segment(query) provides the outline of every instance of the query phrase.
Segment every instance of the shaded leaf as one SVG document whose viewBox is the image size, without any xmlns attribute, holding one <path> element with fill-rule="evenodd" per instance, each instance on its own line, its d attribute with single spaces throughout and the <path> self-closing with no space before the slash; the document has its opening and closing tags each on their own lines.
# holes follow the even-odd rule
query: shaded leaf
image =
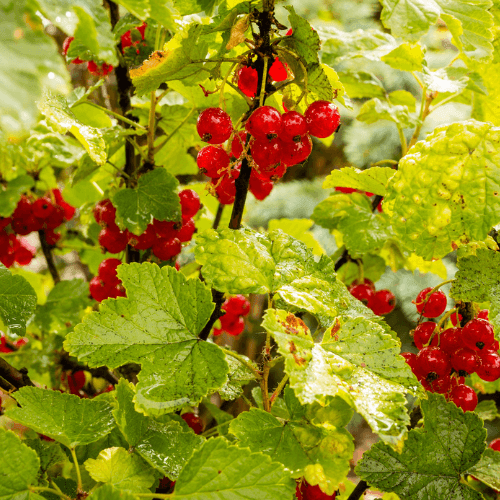
<svg viewBox="0 0 500 500">
<path fill-rule="evenodd" d="M 378 195 L 384 196 L 386 191 L 385 187 L 389 179 L 395 174 L 395 170 L 389 167 L 372 167 L 365 170 L 361 170 L 354 167 L 345 167 L 338 170 L 334 170 L 326 178 L 323 184 L 324 189 L 339 187 L 348 187 L 357 189 L 364 191 L 371 192 Z"/>
</svg>

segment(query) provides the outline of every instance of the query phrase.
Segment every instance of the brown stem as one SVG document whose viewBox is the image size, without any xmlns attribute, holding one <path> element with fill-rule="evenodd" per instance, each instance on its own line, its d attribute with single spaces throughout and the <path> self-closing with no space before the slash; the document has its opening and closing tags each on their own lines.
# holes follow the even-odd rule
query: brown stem
<svg viewBox="0 0 500 500">
<path fill-rule="evenodd" d="M 209 320 L 205 326 L 199 334 L 199 338 L 206 341 L 216 320 L 220 318 L 223 314 L 221 307 L 224 302 L 224 293 L 216 290 L 212 288 L 212 299 L 215 304 L 215 308 L 211 315 Z"/>
<path fill-rule="evenodd" d="M 368 488 L 368 484 L 365 480 L 361 480 L 356 486 L 355 488 L 350 495 L 347 500 L 359 500 L 363 494 Z"/>
<path fill-rule="evenodd" d="M 89 368 L 88 366 L 80 364 L 78 362 L 71 360 L 67 354 L 64 354 L 59 358 L 58 363 L 64 371 L 71 370 L 74 374 L 74 372 L 82 370 L 90 372 L 94 377 L 102 378 L 109 382 L 110 384 L 114 385 L 118 383 L 118 380 L 113 373 L 110 372 L 108 368 L 104 366 L 95 368 Z"/>
<path fill-rule="evenodd" d="M 221 220 L 225 205 L 219 203 L 213 224 L 212 228 L 215 229 L 217 229 Z"/>
<path fill-rule="evenodd" d="M 61 281 L 59 274 L 54 261 L 54 257 L 52 253 L 52 247 L 47 243 L 44 230 L 40 230 L 38 231 L 41 247 L 47 263 L 47 266 L 55 284 Z"/>
<path fill-rule="evenodd" d="M 27 374 L 28 370 L 25 368 L 18 370 L 12 366 L 6 361 L 2 358 L 0 358 L 0 388 L 1 388 L 8 392 L 18 389 L 25 386 L 34 386 L 33 382 L 30 379 Z"/>
</svg>

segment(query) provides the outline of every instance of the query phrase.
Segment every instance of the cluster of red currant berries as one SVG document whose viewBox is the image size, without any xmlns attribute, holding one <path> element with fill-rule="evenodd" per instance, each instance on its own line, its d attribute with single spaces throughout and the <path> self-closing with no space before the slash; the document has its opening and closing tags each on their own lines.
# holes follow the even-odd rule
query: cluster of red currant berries
<svg viewBox="0 0 500 500">
<path fill-rule="evenodd" d="M 225 332 L 233 336 L 237 336 L 243 332 L 245 325 L 243 317 L 248 315 L 250 311 L 250 302 L 242 295 L 236 295 L 227 299 L 222 306 L 222 310 L 226 312 L 220 319 L 221 328 L 214 328 L 214 336 L 218 336 Z"/>
<path fill-rule="evenodd" d="M 126 297 L 126 292 L 120 280 L 117 275 L 117 267 L 122 263 L 121 260 L 114 258 L 110 258 L 102 261 L 98 269 L 98 275 L 92 278 L 89 285 L 89 290 L 91 295 L 96 301 L 100 302 L 105 299 L 109 298 Z"/>
<path fill-rule="evenodd" d="M 89 62 L 82 60 L 79 56 L 71 61 L 74 64 L 82 64 L 87 62 L 87 66 L 88 71 L 93 75 L 97 76 L 102 78 L 108 75 L 113 70 L 113 66 L 108 64 L 104 62 L 99 66 L 94 60 L 88 61 Z M 63 43 L 63 55 L 66 57 L 68 51 L 70 46 L 74 39 L 74 37 L 67 37 Z"/>
<path fill-rule="evenodd" d="M 154 220 L 141 235 L 135 235 L 127 230 L 121 231 L 116 223 L 116 210 L 111 201 L 107 199 L 98 202 L 94 209 L 94 219 L 104 228 L 100 231 L 98 239 L 101 246 L 110 253 L 119 253 L 125 250 L 128 243 L 137 250 L 152 249 L 152 253 L 161 260 L 170 260 L 181 252 L 182 247 L 181 243 L 191 241 L 196 228 L 193 218 L 200 208 L 200 200 L 198 194 L 189 188 L 179 192 L 182 216 L 182 223 Z"/>
<path fill-rule="evenodd" d="M 65 202 L 59 190 L 55 189 L 41 198 L 23 195 L 18 203 L 14 212 L 10 217 L 0 218 L 0 262 L 10 268 L 15 262 L 20 265 L 28 265 L 36 253 L 35 249 L 22 238 L 17 238 L 18 235 L 25 236 L 34 231 L 43 230 L 46 242 L 51 246 L 56 244 L 61 235 L 55 231 L 65 220 L 69 221 L 75 213 L 75 208 Z"/>
<path fill-rule="evenodd" d="M 262 200 L 268 196 L 273 187 L 273 182 L 281 178 L 289 167 L 305 161 L 313 150 L 310 135 L 322 138 L 329 136 L 337 129 L 340 122 L 338 107 L 327 101 L 316 101 L 309 106 L 304 115 L 294 111 L 288 111 L 282 115 L 272 106 L 263 106 L 256 109 L 247 120 L 244 131 L 234 132 L 232 122 L 228 114 L 219 108 L 208 108 L 199 115 L 197 125 L 198 132 L 202 140 L 210 144 L 199 151 L 197 159 L 198 168 L 210 178 L 213 190 L 222 205 L 234 203 L 236 193 L 235 182 L 240 172 L 240 158 L 249 151 L 247 158 L 251 161 L 252 171 L 250 179 L 250 190 L 258 200 Z M 232 137 L 226 149 L 221 145 Z"/>
<path fill-rule="evenodd" d="M 124 55 L 127 48 L 130 47 L 136 47 L 136 52 L 138 55 L 141 51 L 137 47 L 140 43 L 144 43 L 145 35 L 145 31 L 147 26 L 146 22 L 141 25 L 128 31 L 121 36 L 121 41 L 122 51 Z"/>
<path fill-rule="evenodd" d="M 349 291 L 355 298 L 359 300 L 369 308 L 377 315 L 384 315 L 390 313 L 395 308 L 396 300 L 395 296 L 390 290 L 386 289 L 376 291 L 374 283 L 370 280 L 365 278 L 361 284 L 357 280 L 349 286 Z"/>
<path fill-rule="evenodd" d="M 236 74 L 238 87 L 246 96 L 253 98 L 257 95 L 258 85 L 258 73 L 256 69 L 250 66 L 244 65 L 239 68 Z M 280 82 L 285 80 L 289 77 L 286 64 L 284 65 L 276 56 L 269 69 L 268 74 L 271 80 L 275 82 Z"/>
<path fill-rule="evenodd" d="M 474 390 L 464 384 L 466 376 L 476 372 L 481 379 L 492 382 L 500 378 L 500 358 L 498 354 L 499 344 L 495 339 L 492 325 L 488 322 L 488 310 L 482 310 L 462 328 L 454 327 L 440 331 L 434 322 L 428 321 L 418 324 L 413 333 L 413 341 L 419 350 L 419 354 L 409 353 L 402 353 L 413 372 L 426 390 L 443 394 L 465 411 L 472 411 L 476 408 L 478 400 Z M 447 303 L 446 295 L 440 290 L 434 291 L 429 287 L 420 292 L 415 302 L 418 311 L 423 317 L 430 318 L 438 317 L 445 311 Z"/>
<path fill-rule="evenodd" d="M 296 485 L 296 498 L 299 500 L 335 500 L 337 494 L 335 491 L 331 496 L 323 492 L 318 485 L 312 485 L 308 483 L 304 478 L 301 483 Z"/>
</svg>

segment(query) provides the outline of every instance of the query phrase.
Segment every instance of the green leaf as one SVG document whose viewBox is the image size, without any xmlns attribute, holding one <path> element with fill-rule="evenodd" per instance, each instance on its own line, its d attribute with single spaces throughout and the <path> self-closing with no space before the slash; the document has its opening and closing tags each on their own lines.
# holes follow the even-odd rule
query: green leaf
<svg viewBox="0 0 500 500">
<path fill-rule="evenodd" d="M 484 483 L 498 491 L 500 490 L 500 452 L 488 448 L 484 451 L 480 460 L 470 469 L 466 471 Z"/>
<path fill-rule="evenodd" d="M 30 493 L 29 486 L 36 483 L 40 462 L 36 452 L 23 443 L 13 432 L 0 428 L 0 449 L 3 451 L 0 454 L 0 467 L 1 471 L 0 490 L 0 498 L 7 500 L 43 500 L 40 496 Z"/>
<path fill-rule="evenodd" d="M 428 400 L 422 400 L 422 409 L 424 417 L 424 429 L 411 430 L 401 454 L 397 453 L 385 444 L 380 442 L 373 445 L 371 449 L 365 453 L 355 469 L 357 475 L 373 486 L 387 492 L 394 492 L 403 498 L 410 500 L 434 498 L 443 498 L 461 500 L 480 500 L 482 496 L 461 482 L 460 477 L 478 462 L 485 447 L 486 431 L 480 418 L 472 412 L 464 412 L 453 403 L 445 401 L 444 396 L 428 392 Z"/>
<path fill-rule="evenodd" d="M 473 101 L 472 118 L 486 122 L 490 122 L 497 126 L 500 125 L 500 88 L 499 84 L 500 80 L 500 64 L 490 64 L 479 65 L 480 75 L 483 81 L 487 91 L 487 95 L 476 95 Z"/>
<path fill-rule="evenodd" d="M 309 219 L 293 219 L 283 218 L 281 219 L 271 219 L 268 223 L 268 230 L 273 231 L 279 229 L 291 236 L 302 242 L 311 249 L 314 255 L 321 255 L 325 253 L 321 245 L 311 232 L 309 231 L 315 222 Z"/>
<path fill-rule="evenodd" d="M 35 124 L 39 114 L 35 103 L 42 97 L 42 91 L 47 87 L 60 92 L 70 92 L 70 77 L 55 41 L 45 33 L 41 20 L 31 8 L 31 4 L 24 0 L 7 2 L 3 1 L 0 6 L 0 10 L 2 21 L 2 38 L 0 44 L 0 65 L 1 71 L 0 82 L 0 128 L 9 136 L 21 136 L 27 133 Z"/>
<path fill-rule="evenodd" d="M 37 299 L 36 293 L 33 288 L 26 279 L 19 275 L 12 275 L 10 271 L 0 263 L 0 317 L 4 323 L 14 335 L 23 336 L 26 330 L 26 324 L 34 312 L 36 307 Z"/>
<path fill-rule="evenodd" d="M 114 488 L 111 484 L 105 484 L 94 491 L 88 498 L 92 500 L 137 500 L 137 497 L 131 493 Z"/>
<path fill-rule="evenodd" d="M 138 18 L 144 21 L 150 16 L 150 0 L 119 0 L 115 2 L 124 7 L 131 13 Z"/>
<path fill-rule="evenodd" d="M 429 91 L 444 93 L 458 93 L 464 90 L 467 86 L 468 77 L 464 77 L 457 79 L 452 79 L 446 69 L 442 68 L 432 71 L 425 67 L 424 67 L 421 73 L 416 73 L 419 75 Z"/>
<path fill-rule="evenodd" d="M 5 190 L 0 191 L 0 217 L 9 217 L 13 213 L 22 194 L 30 190 L 35 184 L 34 179 L 28 175 L 22 175 L 8 182 L 7 187 Z"/>
<path fill-rule="evenodd" d="M 405 71 L 417 71 L 421 70 L 424 60 L 424 54 L 420 45 L 418 44 L 413 45 L 409 43 L 403 43 L 387 54 L 381 57 L 381 60 L 393 68 Z"/>
<path fill-rule="evenodd" d="M 216 390 L 226 382 L 228 367 L 223 353 L 218 346 L 198 339 L 198 335 L 208 320 L 214 308 L 210 289 L 198 279 L 188 280 L 179 272 L 168 266 L 160 269 L 157 265 L 148 263 L 139 264 L 121 265 L 117 272 L 127 292 L 127 298 L 109 299 L 101 303 L 100 312 L 91 313 L 67 337 L 65 343 L 66 350 L 91 366 L 105 365 L 114 368 L 130 362 L 139 363 L 142 367 L 136 389 L 136 408 L 151 414 L 160 414 L 177 410 L 188 404 L 197 405 L 205 395 Z"/>
<path fill-rule="evenodd" d="M 387 96 L 391 104 L 396 105 L 402 105 L 407 106 L 410 112 L 416 112 L 416 100 L 414 96 L 410 92 L 403 90 L 397 90 L 392 92 Z"/>
<path fill-rule="evenodd" d="M 159 220 L 172 220 L 177 221 L 181 219 L 181 211 L 179 198 L 176 192 L 178 181 L 163 168 L 156 168 L 140 177 L 136 188 L 126 188 L 116 192 L 111 200 L 117 211 L 117 222 L 134 233 L 139 235 L 143 233 L 151 222 L 153 217 Z"/>
<path fill-rule="evenodd" d="M 474 411 L 478 415 L 479 415 L 482 420 L 494 420 L 500 416 L 499 412 L 494 400 L 481 400 L 478 404 Z"/>
<path fill-rule="evenodd" d="M 373 430 L 386 442 L 396 449 L 400 448 L 407 431 L 406 426 L 409 421 L 405 406 L 405 394 L 410 391 L 418 391 L 418 383 L 401 356 L 399 356 L 400 344 L 378 325 L 363 318 L 352 318 L 344 316 L 337 320 L 325 334 L 321 344 L 315 344 L 308 329 L 302 321 L 286 311 L 269 309 L 266 313 L 262 326 L 272 334 L 278 345 L 278 350 L 285 358 L 285 371 L 290 377 L 290 384 L 302 404 L 324 403 L 327 397 L 339 395 L 348 401 L 366 420 Z"/>
<path fill-rule="evenodd" d="M 289 18 L 290 24 L 293 30 L 293 34 L 282 41 L 283 44 L 298 54 L 306 63 L 306 65 L 314 64 L 319 62 L 318 55 L 320 48 L 320 39 L 316 31 L 311 26 L 308 21 L 296 14 L 294 8 L 291 6 L 285 6 L 289 13 Z"/>
<path fill-rule="evenodd" d="M 173 80 L 181 80 L 200 73 L 200 69 L 204 63 L 193 63 L 192 61 L 204 60 L 208 52 L 208 42 L 203 39 L 203 25 L 197 24 L 190 24 L 183 31 L 179 31 L 167 44 L 163 52 L 154 52 L 146 62 L 140 67 L 129 71 L 138 96 L 140 96 L 157 89 L 161 83 Z"/>
<path fill-rule="evenodd" d="M 182 471 L 176 483 L 174 498 L 189 498 L 193 500 L 217 500 L 221 498 L 230 498 L 234 500 L 290 500 L 295 489 L 295 483 L 281 464 L 271 461 L 270 457 L 261 453 L 252 453 L 247 449 L 242 449 L 229 443 L 222 437 L 206 440 L 202 447 L 194 453 Z"/>
<path fill-rule="evenodd" d="M 385 95 L 385 90 L 380 81 L 380 80 L 370 73 L 362 72 L 340 72 L 338 75 L 344 87 L 347 94 L 352 98 L 376 98 L 374 97 L 383 98 Z"/>
<path fill-rule="evenodd" d="M 109 433 L 114 425 L 111 412 L 112 408 L 109 402 L 103 398 L 89 399 L 81 399 L 77 396 L 33 387 L 23 387 L 12 395 L 21 406 L 10 408 L 7 413 L 10 418 L 54 439 L 69 448 L 94 442 Z"/>
<path fill-rule="evenodd" d="M 238 438 L 240 447 L 248 447 L 254 452 L 261 452 L 270 456 L 272 460 L 282 463 L 291 473 L 293 477 L 300 477 L 311 473 L 322 474 L 324 478 L 321 482 L 322 490 L 330 496 L 338 487 L 340 482 L 346 477 L 354 448 L 350 434 L 342 428 L 328 428 L 315 426 L 304 416 L 305 410 L 296 399 L 292 390 L 288 389 L 285 393 L 285 400 L 289 411 L 292 416 L 290 421 L 283 421 L 262 410 L 253 408 L 248 412 L 244 412 L 231 422 L 229 429 Z M 290 408 L 290 401 L 300 410 L 294 414 L 294 408 Z"/>
<path fill-rule="evenodd" d="M 361 170 L 354 167 L 345 167 L 338 170 L 334 170 L 326 178 L 323 184 L 324 189 L 339 187 L 348 187 L 353 188 L 383 196 L 386 194 L 386 185 L 390 178 L 395 174 L 395 170 L 389 167 L 372 167 L 365 170 Z"/>
<path fill-rule="evenodd" d="M 113 412 L 117 424 L 129 444 L 148 462 L 155 468 L 171 479 L 175 480 L 195 448 L 203 442 L 203 437 L 195 435 L 191 429 L 185 428 L 177 421 L 164 417 L 160 421 L 135 411 L 133 400 L 135 393 L 134 386 L 122 379 L 116 387 L 117 401 L 117 406 Z"/>
<path fill-rule="evenodd" d="M 457 246 L 470 241 L 484 241 L 491 227 L 500 221 L 500 151 L 497 145 L 500 139 L 500 132 L 490 124 L 469 120 L 439 127 L 423 141 L 417 143 L 400 162 L 398 171 L 389 181 L 384 202 L 384 212 L 391 216 L 391 221 L 395 234 L 407 248 L 427 260 L 441 258 Z"/>
<path fill-rule="evenodd" d="M 51 0 L 37 0 L 40 9 L 46 18 L 50 19 L 52 23 L 70 36 L 75 36 L 68 52 L 68 59 L 72 60 L 78 56 L 83 56 L 85 60 L 89 60 L 87 52 L 90 52 L 91 56 L 97 60 L 105 61 L 115 66 L 119 65 L 116 53 L 116 41 L 111 30 L 111 26 L 108 12 L 102 5 L 91 0 L 79 0 L 75 2 L 68 0 L 57 1 Z"/>
<path fill-rule="evenodd" d="M 364 103 L 361 108 L 357 117 L 358 120 L 370 124 L 374 123 L 379 120 L 389 120 L 405 128 L 414 126 L 416 122 L 416 118 L 410 115 L 410 112 L 407 105 L 392 105 L 389 103 L 376 98 L 374 98 Z"/>
<path fill-rule="evenodd" d="M 88 459 L 84 465 L 92 478 L 97 482 L 109 483 L 118 489 L 138 493 L 148 493 L 156 478 L 154 473 L 146 462 L 142 458 L 119 447 L 105 449 L 101 451 L 97 459 Z"/>
<path fill-rule="evenodd" d="M 42 477 L 46 480 L 46 473 L 48 469 L 55 465 L 66 461 L 67 459 L 66 455 L 59 444 L 55 442 L 48 442 L 41 439 L 28 439 L 23 442 L 36 452 L 40 461 L 40 466 L 38 474 L 38 480 L 39 484 Z"/>
<path fill-rule="evenodd" d="M 218 391 L 222 399 L 229 401 L 239 398 L 243 393 L 243 386 L 256 379 L 254 373 L 248 367 L 232 356 L 228 355 L 226 359 L 229 368 L 228 379 L 227 381 Z M 250 359 L 245 356 L 240 354 L 242 356 L 249 362 L 252 363 Z"/>
<path fill-rule="evenodd" d="M 97 164 L 102 165 L 106 162 L 106 146 L 101 132 L 97 129 L 83 124 L 79 122 L 63 97 L 45 91 L 43 98 L 38 104 L 38 108 L 45 116 L 49 125 L 53 127 L 56 131 L 62 134 L 70 132 L 76 137 L 85 148 L 91 157 Z"/>
</svg>

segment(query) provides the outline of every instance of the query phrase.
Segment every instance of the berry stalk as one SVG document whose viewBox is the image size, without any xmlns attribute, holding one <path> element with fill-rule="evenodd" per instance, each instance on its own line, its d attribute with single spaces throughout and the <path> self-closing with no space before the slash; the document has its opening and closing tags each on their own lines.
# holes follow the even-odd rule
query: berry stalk
<svg viewBox="0 0 500 500">
<path fill-rule="evenodd" d="M 38 231 L 41 247 L 45 258 L 47 263 L 47 266 L 54 282 L 56 284 L 61 281 L 57 268 L 55 264 L 51 246 L 47 242 L 45 232 L 43 229 Z"/>
</svg>

